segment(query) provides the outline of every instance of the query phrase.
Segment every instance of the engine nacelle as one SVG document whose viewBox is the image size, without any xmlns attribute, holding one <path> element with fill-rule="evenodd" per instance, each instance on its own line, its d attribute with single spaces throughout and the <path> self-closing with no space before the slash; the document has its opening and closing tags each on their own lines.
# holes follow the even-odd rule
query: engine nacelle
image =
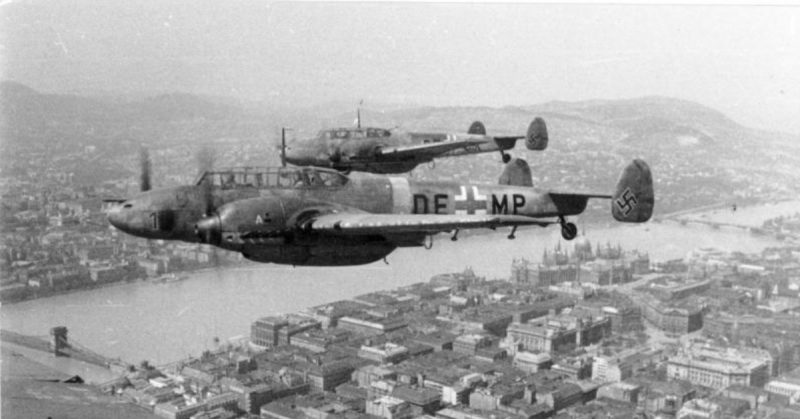
<svg viewBox="0 0 800 419">
<path fill-rule="evenodd" d="M 527 131 L 525 139 L 526 147 L 530 150 L 540 151 L 547 148 L 549 138 L 545 121 L 540 117 L 536 117 L 530 124 Z"/>
<path fill-rule="evenodd" d="M 222 206 L 213 214 L 198 221 L 195 227 L 195 231 L 201 242 L 226 248 L 236 250 L 247 240 L 282 237 L 287 229 L 286 218 L 281 200 L 274 196 L 267 196 L 236 201 Z"/>
</svg>

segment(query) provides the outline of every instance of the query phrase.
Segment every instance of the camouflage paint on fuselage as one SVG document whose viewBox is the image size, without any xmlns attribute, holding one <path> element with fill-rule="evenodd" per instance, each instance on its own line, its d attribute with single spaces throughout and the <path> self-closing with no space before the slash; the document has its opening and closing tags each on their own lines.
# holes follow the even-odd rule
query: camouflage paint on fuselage
<svg viewBox="0 0 800 419">
<path fill-rule="evenodd" d="M 282 168 L 275 172 L 215 172 L 219 178 L 239 179 L 231 184 L 209 187 L 201 184 L 149 191 L 122 203 L 109 214 L 110 222 L 125 232 L 147 238 L 209 243 L 226 249 L 240 252 L 250 259 L 263 262 L 315 265 L 344 265 L 366 263 L 383 258 L 397 247 L 422 246 L 426 235 L 422 232 L 343 237 L 331 237 L 304 228 L 307 222 L 322 214 L 360 211 L 377 214 L 502 214 L 544 217 L 578 214 L 586 207 L 586 198 L 567 202 L 554 202 L 551 194 L 540 192 L 531 187 L 453 182 L 426 182 L 362 173 L 353 173 L 349 176 L 330 170 L 314 168 Z M 219 223 L 218 237 L 199 237 L 197 223 L 202 221 Z M 208 195 L 212 201 L 213 214 L 206 214 L 205 199 Z M 285 182 L 296 177 L 299 183 Z"/>
<path fill-rule="evenodd" d="M 385 177 L 353 172 L 349 177 L 350 181 L 341 189 L 312 189 L 296 191 L 284 196 L 306 203 L 315 201 L 333 203 L 346 207 L 357 208 L 366 212 L 384 214 L 394 213 L 433 214 L 505 214 L 544 217 L 578 214 L 585 208 L 578 203 L 567 205 L 556 205 L 548 193 L 541 192 L 531 187 L 523 187 L 482 183 L 413 181 L 402 177 Z"/>
</svg>

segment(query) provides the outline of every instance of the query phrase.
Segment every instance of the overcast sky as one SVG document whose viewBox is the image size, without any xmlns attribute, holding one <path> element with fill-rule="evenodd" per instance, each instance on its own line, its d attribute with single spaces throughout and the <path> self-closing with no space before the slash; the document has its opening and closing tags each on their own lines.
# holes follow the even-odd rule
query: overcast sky
<svg viewBox="0 0 800 419">
<path fill-rule="evenodd" d="M 341 101 L 394 102 L 433 105 L 523 105 L 555 100 L 609 99 L 661 95 L 693 100 L 714 107 L 747 126 L 800 133 L 800 7 L 529 4 L 420 3 L 278 3 L 230 1 L 16 1 L 2 6 L 1 37 L 2 79 L 19 81 L 43 92 L 117 92 L 150 93 L 181 91 L 267 100 L 277 104 L 299 105 Z"/>
</svg>

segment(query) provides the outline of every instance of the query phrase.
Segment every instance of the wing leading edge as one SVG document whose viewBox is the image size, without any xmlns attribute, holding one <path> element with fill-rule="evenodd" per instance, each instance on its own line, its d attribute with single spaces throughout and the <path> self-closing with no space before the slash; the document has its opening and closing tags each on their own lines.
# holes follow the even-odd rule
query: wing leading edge
<svg viewBox="0 0 800 419">
<path fill-rule="evenodd" d="M 435 233 L 463 229 L 534 225 L 545 226 L 556 223 L 557 221 L 540 220 L 525 216 L 513 215 L 479 215 L 431 214 L 381 214 L 359 213 L 332 213 L 318 216 L 308 224 L 308 228 L 314 231 L 336 235 L 360 235 L 406 233 Z"/>
<path fill-rule="evenodd" d="M 386 147 L 382 148 L 377 152 L 378 156 L 384 157 L 405 158 L 405 157 L 420 156 L 435 157 L 453 150 L 466 148 L 471 146 L 475 146 L 488 143 L 486 139 L 465 139 L 467 140 L 446 141 L 408 146 Z"/>
</svg>

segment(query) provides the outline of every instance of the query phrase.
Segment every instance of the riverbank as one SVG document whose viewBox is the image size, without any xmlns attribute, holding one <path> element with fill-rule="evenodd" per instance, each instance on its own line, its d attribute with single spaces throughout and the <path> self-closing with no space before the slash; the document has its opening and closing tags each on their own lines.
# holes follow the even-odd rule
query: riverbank
<svg viewBox="0 0 800 419">
<path fill-rule="evenodd" d="M 145 276 L 132 279 L 109 282 L 91 282 L 79 287 L 60 290 L 45 290 L 43 293 L 41 288 L 36 291 L 31 291 L 32 294 L 27 294 L 20 296 L 0 297 L 0 304 L 6 305 L 10 305 L 28 301 L 43 299 L 106 288 L 118 287 L 141 282 L 151 282 L 156 283 L 161 276 L 157 277 L 149 277 Z M 171 271 L 165 274 L 173 274 L 180 277 L 212 270 L 235 267 L 251 263 L 244 260 L 240 263 L 230 262 L 222 262 L 218 265 L 214 266 L 204 266 L 188 269 Z"/>
<path fill-rule="evenodd" d="M 68 416 L 78 418 L 112 418 L 129 419 L 156 418 L 152 413 L 124 399 L 103 393 L 96 385 L 109 380 L 90 371 L 76 366 L 73 359 L 71 369 L 51 365 L 52 359 L 44 358 L 37 351 L 0 340 L 2 394 L 2 406 L 0 410 L 4 419 L 52 418 Z M 83 383 L 73 377 L 77 375 L 81 377 Z"/>
</svg>

